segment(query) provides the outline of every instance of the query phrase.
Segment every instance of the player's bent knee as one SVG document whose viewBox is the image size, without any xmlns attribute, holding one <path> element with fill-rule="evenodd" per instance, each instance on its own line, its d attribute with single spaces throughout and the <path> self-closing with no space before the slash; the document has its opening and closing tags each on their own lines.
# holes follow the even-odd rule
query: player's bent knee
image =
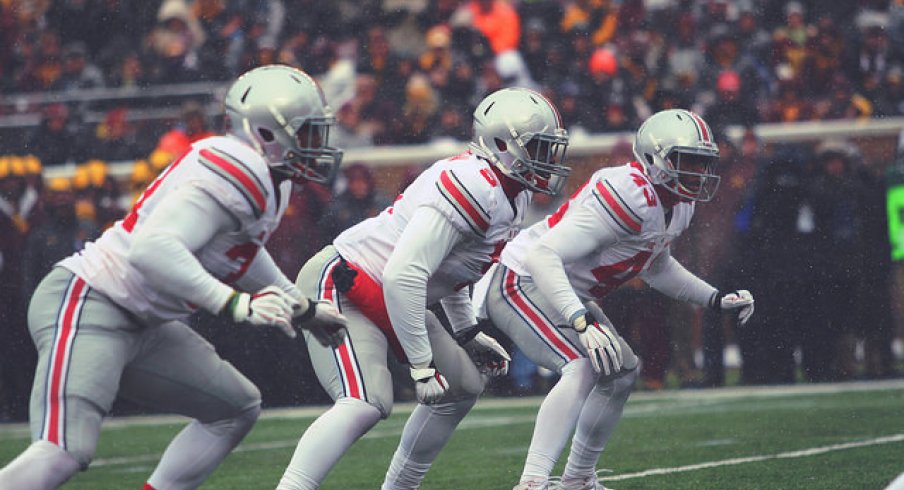
<svg viewBox="0 0 904 490">
<path fill-rule="evenodd" d="M 350 397 L 342 397 L 337 399 L 336 403 L 348 404 L 361 407 L 364 406 L 375 408 L 379 413 L 381 419 L 387 419 L 391 414 L 394 406 L 392 396 L 377 395 L 375 396 L 368 396 L 366 400 Z"/>
<path fill-rule="evenodd" d="M 212 423 L 207 425 L 210 430 L 215 433 L 246 433 L 254 424 L 258 418 L 261 412 L 261 405 L 258 403 L 240 412 L 233 417 Z"/>
<path fill-rule="evenodd" d="M 73 454 L 48 441 L 40 440 L 34 442 L 20 455 L 0 470 L 0 488 L 7 489 L 50 489 L 58 487 L 67 481 L 81 469 L 85 469 L 88 464 L 82 465 Z"/>
<path fill-rule="evenodd" d="M 612 380 L 613 388 L 613 395 L 618 396 L 623 396 L 627 397 L 633 390 L 637 378 L 639 374 L 638 369 L 633 369 L 635 370 L 626 371 Z"/>
</svg>

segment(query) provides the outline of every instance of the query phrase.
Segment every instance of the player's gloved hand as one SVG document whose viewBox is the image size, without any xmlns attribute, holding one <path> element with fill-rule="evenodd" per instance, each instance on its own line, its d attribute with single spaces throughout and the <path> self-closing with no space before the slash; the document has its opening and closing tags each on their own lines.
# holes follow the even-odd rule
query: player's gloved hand
<svg viewBox="0 0 904 490">
<path fill-rule="evenodd" d="M 270 325 L 278 327 L 288 336 L 293 338 L 297 335 L 291 324 L 293 312 L 293 307 L 297 302 L 279 287 L 272 285 L 252 294 L 235 291 L 227 302 L 223 309 L 223 313 L 229 316 L 236 322 L 246 322 L 256 325 Z"/>
<path fill-rule="evenodd" d="M 713 308 L 720 311 L 730 311 L 737 310 L 739 323 L 744 326 L 754 312 L 754 299 L 751 293 L 747 290 L 736 290 L 727 293 L 721 292 L 717 293 L 713 300 Z"/>
<path fill-rule="evenodd" d="M 598 322 L 589 312 L 578 316 L 573 321 L 573 326 L 579 334 L 580 341 L 587 351 L 595 371 L 606 376 L 614 375 L 620 371 L 624 361 L 620 343 L 617 338 L 613 327 Z"/>
<path fill-rule="evenodd" d="M 321 345 L 335 347 L 342 343 L 347 332 L 347 319 L 335 307 L 330 301 L 317 301 L 303 297 L 301 301 L 295 303 L 292 325 L 310 331 Z"/>
<path fill-rule="evenodd" d="M 432 362 L 426 365 L 411 365 L 410 372 L 412 378 L 415 382 L 415 387 L 416 397 L 419 403 L 430 405 L 439 401 L 443 396 L 449 387 L 448 381 L 435 367 Z"/>
<path fill-rule="evenodd" d="M 481 373 L 491 377 L 497 377 L 504 376 L 508 373 L 511 357 L 504 348 L 495 338 L 482 332 L 478 332 L 472 339 L 464 344 L 463 347 L 474 362 Z"/>
<path fill-rule="evenodd" d="M 479 323 L 452 334 L 454 338 L 460 346 L 464 348 L 481 373 L 491 377 L 505 376 L 508 372 L 511 358 L 502 345 L 493 337 L 482 332 L 481 324 Z M 485 323 L 489 320 L 480 320 Z"/>
</svg>

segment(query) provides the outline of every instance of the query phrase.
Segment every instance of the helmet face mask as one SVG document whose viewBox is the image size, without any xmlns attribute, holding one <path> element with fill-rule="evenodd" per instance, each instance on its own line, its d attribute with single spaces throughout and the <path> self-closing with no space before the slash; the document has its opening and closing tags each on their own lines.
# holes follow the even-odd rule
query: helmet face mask
<svg viewBox="0 0 904 490">
<path fill-rule="evenodd" d="M 474 113 L 474 134 L 470 149 L 494 165 L 505 175 L 533 191 L 554 195 L 562 189 L 571 170 L 564 165 L 568 136 L 555 107 L 545 97 L 531 90 L 520 88 L 502 89 L 489 95 L 480 103 Z"/>
<path fill-rule="evenodd" d="M 341 150 L 329 146 L 329 129 L 335 122 L 332 110 L 326 101 L 321 90 L 311 77 L 299 70 L 283 65 L 267 65 L 250 71 L 240 77 L 228 91 L 225 99 L 226 113 L 230 128 L 229 132 L 252 146 L 265 158 L 274 174 L 301 182 L 311 181 L 324 183 L 332 179 L 338 169 L 342 155 Z"/>
<path fill-rule="evenodd" d="M 667 158 L 674 168 L 674 175 L 673 186 L 669 186 L 670 190 L 676 191 L 682 197 L 693 201 L 708 202 L 714 197 L 720 182 L 721 177 L 715 174 L 719 156 L 695 153 L 681 148 L 674 148 Z"/>
<path fill-rule="evenodd" d="M 643 165 L 652 182 L 679 196 L 682 200 L 705 202 L 712 200 L 718 188 L 720 177 L 715 173 L 719 157 L 719 150 L 712 137 L 712 132 L 708 125 L 697 115 L 689 111 L 680 109 L 671 109 L 654 114 L 642 124 L 636 135 L 633 150 L 636 159 Z"/>
</svg>

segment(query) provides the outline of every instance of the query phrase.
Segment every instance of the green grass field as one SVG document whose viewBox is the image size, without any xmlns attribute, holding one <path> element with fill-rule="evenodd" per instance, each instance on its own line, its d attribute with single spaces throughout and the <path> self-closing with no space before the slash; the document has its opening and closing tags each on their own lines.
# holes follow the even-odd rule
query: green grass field
<svg viewBox="0 0 904 490">
<path fill-rule="evenodd" d="M 600 462 L 604 484 L 617 489 L 839 489 L 881 489 L 904 468 L 904 381 L 766 388 L 742 388 L 633 394 L 623 419 Z M 539 399 L 483 399 L 463 423 L 426 478 L 423 489 L 510 489 L 517 481 L 529 441 Z M 77 476 L 64 488 L 90 490 L 139 489 L 167 443 L 183 424 L 178 418 L 131 418 L 112 419 L 105 427 L 92 469 Z M 321 409 L 268 410 L 251 433 L 202 488 L 224 490 L 273 489 L 291 455 L 298 437 Z M 378 489 L 410 406 L 402 406 L 354 446 L 324 482 L 323 489 Z M 0 466 L 6 463 L 28 444 L 27 431 L 23 425 L 0 426 Z"/>
</svg>

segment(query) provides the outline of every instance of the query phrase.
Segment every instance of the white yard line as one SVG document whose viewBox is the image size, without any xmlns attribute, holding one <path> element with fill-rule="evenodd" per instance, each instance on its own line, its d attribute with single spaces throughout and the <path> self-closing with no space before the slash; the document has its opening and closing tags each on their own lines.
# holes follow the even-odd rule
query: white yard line
<svg viewBox="0 0 904 490">
<path fill-rule="evenodd" d="M 605 481 L 616 481 L 677 473 L 757 462 L 775 459 L 789 459 L 805 457 L 823 454 L 830 452 L 898 442 L 904 441 L 904 433 L 872 439 L 792 451 L 769 455 L 761 455 L 721 460 L 676 467 L 658 468 L 632 473 L 600 477 Z"/>
</svg>

